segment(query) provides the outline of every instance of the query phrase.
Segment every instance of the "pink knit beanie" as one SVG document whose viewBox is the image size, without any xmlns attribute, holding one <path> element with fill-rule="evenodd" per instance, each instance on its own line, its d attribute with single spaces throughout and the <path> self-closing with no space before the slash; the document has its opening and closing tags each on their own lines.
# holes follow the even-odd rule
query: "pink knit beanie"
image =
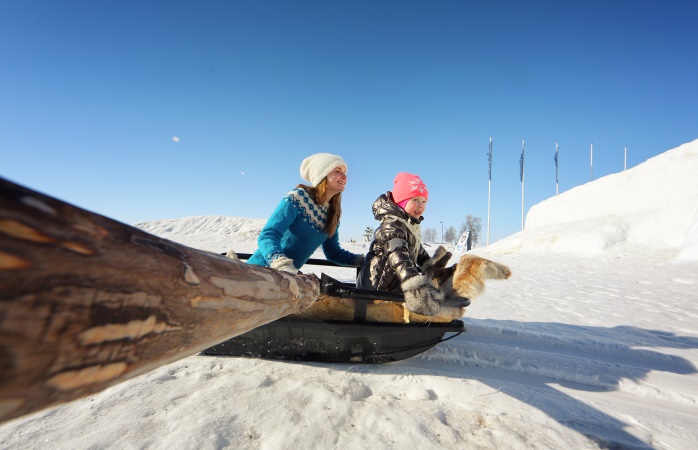
<svg viewBox="0 0 698 450">
<path fill-rule="evenodd" d="M 396 175 L 392 192 L 394 202 L 398 204 L 417 196 L 424 196 L 428 201 L 428 191 L 426 186 L 420 178 L 416 175 L 404 172 L 401 172 Z"/>
</svg>

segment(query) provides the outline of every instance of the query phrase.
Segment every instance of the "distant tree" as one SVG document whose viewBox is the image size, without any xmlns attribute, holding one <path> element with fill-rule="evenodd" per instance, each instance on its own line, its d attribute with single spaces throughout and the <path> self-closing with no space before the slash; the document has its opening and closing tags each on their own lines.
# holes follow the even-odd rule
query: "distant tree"
<svg viewBox="0 0 698 450">
<path fill-rule="evenodd" d="M 459 236 L 460 236 L 464 233 L 469 229 L 467 224 L 466 222 L 462 222 L 459 228 L 459 232 L 458 230 Z"/>
<path fill-rule="evenodd" d="M 423 237 L 424 241 L 428 243 L 432 243 L 436 241 L 437 237 L 437 230 L 434 228 L 426 228 L 423 233 Z"/>
<path fill-rule="evenodd" d="M 459 234 L 462 235 L 466 230 L 470 230 L 471 241 L 474 243 L 477 243 L 481 229 L 481 218 L 468 214 L 466 217 L 465 222 L 462 223 L 460 227 Z"/>
<path fill-rule="evenodd" d="M 451 243 L 452 245 L 457 238 L 456 228 L 453 226 L 449 226 L 445 231 L 444 237 L 445 241 Z"/>
<path fill-rule="evenodd" d="M 373 240 L 374 236 L 374 231 L 373 227 L 369 226 L 365 229 L 363 236 L 366 242 L 369 242 Z"/>
</svg>

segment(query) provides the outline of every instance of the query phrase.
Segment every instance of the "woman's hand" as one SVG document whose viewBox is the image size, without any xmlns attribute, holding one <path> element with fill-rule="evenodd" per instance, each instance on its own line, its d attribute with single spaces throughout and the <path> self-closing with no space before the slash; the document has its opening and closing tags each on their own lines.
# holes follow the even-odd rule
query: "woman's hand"
<svg viewBox="0 0 698 450">
<path fill-rule="evenodd" d="M 285 256 L 280 256 L 271 261 L 270 267 L 276 270 L 287 272 L 296 275 L 299 269 L 294 266 L 293 260 Z"/>
</svg>

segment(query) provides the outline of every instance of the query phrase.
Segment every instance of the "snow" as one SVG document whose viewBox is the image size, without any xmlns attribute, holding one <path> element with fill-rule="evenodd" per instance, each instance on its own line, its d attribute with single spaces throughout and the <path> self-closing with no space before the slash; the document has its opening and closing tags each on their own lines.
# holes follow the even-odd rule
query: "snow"
<svg viewBox="0 0 698 450">
<path fill-rule="evenodd" d="M 207 449 L 244 448 L 430 449 L 629 448 L 680 449 L 698 448 L 698 236 L 698 176 L 698 140 L 659 155 L 630 170 L 594 181 L 533 206 L 526 219 L 526 230 L 474 252 L 510 266 L 514 275 L 507 281 L 489 282 L 486 293 L 473 301 L 464 319 L 468 332 L 409 360 L 381 365 L 302 363 L 193 355 L 86 398 L 0 425 L 0 448 L 69 449 L 94 448 Z M 137 224 L 144 230 L 203 250 L 252 252 L 264 220 L 230 217 L 194 217 Z M 333 276 L 346 279 L 353 275 L 345 269 L 324 269 Z M 343 243 L 350 251 L 366 252 L 366 243 Z M 303 271 L 320 271 L 305 265 Z"/>
<path fill-rule="evenodd" d="M 566 252 L 590 256 L 609 252 L 617 254 L 635 253 L 637 248 L 680 252 L 679 259 L 698 260 L 698 178 L 694 171 L 698 164 L 698 140 L 659 155 L 629 170 L 608 176 L 575 188 L 537 204 L 531 208 L 525 222 L 525 231 L 514 235 L 495 246 L 497 251 L 510 252 L 516 249 L 528 252 Z"/>
</svg>

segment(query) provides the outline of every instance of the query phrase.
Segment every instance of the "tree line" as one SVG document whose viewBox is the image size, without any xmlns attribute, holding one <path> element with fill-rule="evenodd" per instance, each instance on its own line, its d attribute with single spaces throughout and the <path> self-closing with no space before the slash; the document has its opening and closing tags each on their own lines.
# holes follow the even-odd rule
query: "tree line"
<svg viewBox="0 0 698 450">
<path fill-rule="evenodd" d="M 468 214 L 465 219 L 465 221 L 461 223 L 458 229 L 452 225 L 443 230 L 443 239 L 444 243 L 454 244 L 466 230 L 470 230 L 472 243 L 477 244 L 481 230 L 481 218 Z M 435 243 L 439 242 L 438 231 L 434 228 L 428 228 L 423 231 L 422 239 L 425 243 Z M 368 242 L 373 240 L 375 231 L 373 227 L 367 226 L 363 234 L 364 240 Z"/>
</svg>

